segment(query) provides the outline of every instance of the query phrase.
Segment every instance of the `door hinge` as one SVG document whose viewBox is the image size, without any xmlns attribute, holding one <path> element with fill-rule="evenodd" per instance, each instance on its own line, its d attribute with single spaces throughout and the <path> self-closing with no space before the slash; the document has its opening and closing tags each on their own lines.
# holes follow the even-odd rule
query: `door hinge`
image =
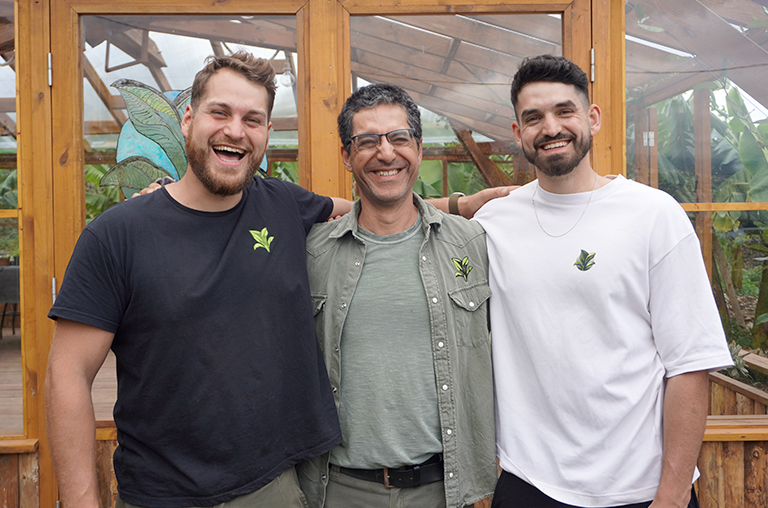
<svg viewBox="0 0 768 508">
<path fill-rule="evenodd" d="M 48 60 L 48 86 L 51 87 L 52 85 L 52 55 L 53 54 L 49 53 L 47 54 Z"/>
<path fill-rule="evenodd" d="M 52 279 L 52 284 L 51 288 L 52 292 L 52 304 L 55 303 L 56 297 L 57 297 L 56 286 L 56 279 L 54 276 Z"/>
<path fill-rule="evenodd" d="M 590 66 L 590 76 L 591 82 L 595 82 L 595 49 L 591 47 L 590 54 L 591 61 Z"/>
</svg>

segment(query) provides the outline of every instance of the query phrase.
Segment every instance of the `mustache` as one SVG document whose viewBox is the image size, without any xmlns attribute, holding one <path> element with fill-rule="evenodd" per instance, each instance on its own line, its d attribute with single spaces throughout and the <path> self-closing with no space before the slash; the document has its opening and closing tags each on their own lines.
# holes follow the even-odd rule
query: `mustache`
<svg viewBox="0 0 768 508">
<path fill-rule="evenodd" d="M 536 140 L 534 144 L 534 148 L 538 149 L 541 145 L 555 141 L 562 140 L 571 140 L 575 139 L 575 136 L 562 133 L 560 133 L 553 137 L 546 135 Z"/>
</svg>

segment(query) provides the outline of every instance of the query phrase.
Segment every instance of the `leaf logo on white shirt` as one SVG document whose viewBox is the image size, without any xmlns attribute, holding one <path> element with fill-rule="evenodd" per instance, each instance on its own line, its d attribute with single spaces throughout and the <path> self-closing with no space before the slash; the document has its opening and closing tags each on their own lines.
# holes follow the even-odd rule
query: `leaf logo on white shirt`
<svg viewBox="0 0 768 508">
<path fill-rule="evenodd" d="M 580 271 L 586 271 L 590 269 L 590 268 L 596 264 L 593 260 L 596 254 L 597 253 L 589 253 L 582 249 L 579 256 L 574 264 Z"/>
</svg>

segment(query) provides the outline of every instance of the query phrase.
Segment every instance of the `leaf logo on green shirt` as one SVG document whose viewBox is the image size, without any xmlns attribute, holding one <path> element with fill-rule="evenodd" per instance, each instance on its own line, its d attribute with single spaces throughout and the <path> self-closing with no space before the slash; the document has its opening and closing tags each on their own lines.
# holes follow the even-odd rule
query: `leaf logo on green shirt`
<svg viewBox="0 0 768 508">
<path fill-rule="evenodd" d="M 463 259 L 456 258 L 452 258 L 452 261 L 457 271 L 455 274 L 455 277 L 463 277 L 466 282 L 468 277 L 468 276 L 473 267 L 469 265 L 468 257 L 465 256 Z"/>
<path fill-rule="evenodd" d="M 596 264 L 593 260 L 596 254 L 594 253 L 589 253 L 582 249 L 579 256 L 574 264 L 580 271 L 586 271 L 590 269 L 590 268 Z"/>
<path fill-rule="evenodd" d="M 270 247 L 274 237 L 270 236 L 268 231 L 266 227 L 260 231 L 252 230 L 248 230 L 251 234 L 256 242 L 254 246 L 254 250 L 260 247 L 264 247 L 267 252 L 270 252 Z"/>
</svg>

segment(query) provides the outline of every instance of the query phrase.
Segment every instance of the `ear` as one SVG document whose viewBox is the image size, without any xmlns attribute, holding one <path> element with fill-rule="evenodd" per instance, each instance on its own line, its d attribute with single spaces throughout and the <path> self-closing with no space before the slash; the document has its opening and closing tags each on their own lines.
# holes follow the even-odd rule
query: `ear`
<svg viewBox="0 0 768 508">
<path fill-rule="evenodd" d="M 192 115 L 192 108 L 189 103 L 186 107 L 184 114 L 181 121 L 181 131 L 184 137 L 187 137 Z"/>
<path fill-rule="evenodd" d="M 341 150 L 342 161 L 344 166 L 347 171 L 352 172 L 351 164 L 350 159 L 350 153 L 343 147 L 345 146 L 341 146 L 340 150 Z"/>
<path fill-rule="evenodd" d="M 592 104 L 589 109 L 588 116 L 589 116 L 590 130 L 592 136 L 594 136 L 600 131 L 601 125 L 601 111 L 598 105 Z"/>
<path fill-rule="evenodd" d="M 518 146 L 522 146 L 521 143 L 521 129 L 516 119 L 512 123 L 512 128 L 515 139 L 518 145 Z"/>
</svg>

